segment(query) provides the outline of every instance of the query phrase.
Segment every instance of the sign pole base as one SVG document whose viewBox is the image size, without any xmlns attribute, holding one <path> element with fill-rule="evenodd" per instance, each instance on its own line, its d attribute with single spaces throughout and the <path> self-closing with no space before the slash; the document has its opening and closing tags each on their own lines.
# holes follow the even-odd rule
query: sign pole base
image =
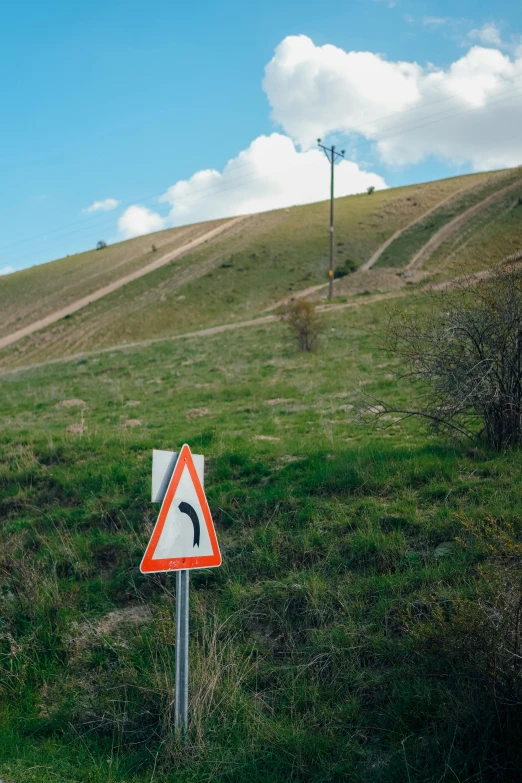
<svg viewBox="0 0 522 783">
<path fill-rule="evenodd" d="M 175 683 L 175 731 L 184 738 L 187 732 L 188 724 L 188 653 L 189 631 L 189 570 L 181 570 L 176 572 L 176 660 Z"/>
</svg>

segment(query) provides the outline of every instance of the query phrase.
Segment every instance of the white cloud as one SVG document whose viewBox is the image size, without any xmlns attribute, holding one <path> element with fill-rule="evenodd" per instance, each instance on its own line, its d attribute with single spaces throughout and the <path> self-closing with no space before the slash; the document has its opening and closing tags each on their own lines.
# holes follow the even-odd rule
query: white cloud
<svg viewBox="0 0 522 783">
<path fill-rule="evenodd" d="M 5 266 L 1 268 L 0 269 L 0 276 L 2 276 L 10 274 L 14 272 L 15 268 L 12 266 Z"/>
<path fill-rule="evenodd" d="M 222 171 L 210 170 L 199 171 L 188 180 L 178 181 L 159 200 L 170 205 L 169 223 L 175 225 L 243 214 L 258 212 L 322 200 L 329 197 L 330 168 L 324 152 L 315 149 L 299 152 L 291 139 L 278 133 L 274 133 L 269 136 L 260 136 L 228 163 Z M 343 160 L 336 165 L 335 184 L 336 197 L 365 191 L 371 184 L 377 189 L 387 187 L 384 179 L 377 174 L 363 170 L 354 162 Z"/>
<path fill-rule="evenodd" d="M 166 219 L 149 209 L 139 205 L 132 205 L 123 213 L 118 222 L 118 228 L 123 237 L 126 239 L 160 230 L 166 227 Z"/>
<path fill-rule="evenodd" d="M 333 45 L 316 46 L 307 36 L 289 36 L 282 41 L 265 70 L 264 89 L 272 108 L 272 116 L 296 142 L 308 148 L 315 138 L 332 133 L 359 134 L 375 143 L 380 158 L 388 164 L 416 163 L 434 155 L 457 164 L 470 163 L 476 169 L 518 165 L 522 159 L 522 138 L 518 132 L 522 119 L 522 51 L 512 58 L 495 49 L 475 46 L 446 69 L 431 66 L 423 67 L 414 62 L 392 61 L 372 52 L 347 52 Z"/>
<path fill-rule="evenodd" d="M 440 17 L 426 16 L 428 17 L 423 17 L 422 22 L 423 26 L 430 28 L 438 28 L 449 24 L 452 20 L 448 17 Z"/>
<path fill-rule="evenodd" d="M 329 199 L 330 166 L 323 152 L 317 149 L 298 151 L 290 138 L 274 132 L 269 136 L 260 136 L 234 158 L 229 161 L 221 172 L 214 169 L 200 170 L 189 179 L 179 181 L 169 188 L 158 200 L 170 206 L 169 216 L 164 217 L 139 205 L 130 206 L 119 219 L 118 228 L 123 237 L 128 238 L 167 227 L 263 211 Z M 380 189 L 388 187 L 381 175 L 361 169 L 358 164 L 348 160 L 342 160 L 336 164 L 335 181 L 335 194 L 341 196 L 363 192 L 370 186 Z"/>
<path fill-rule="evenodd" d="M 418 99 L 419 66 L 411 63 L 389 63 L 380 56 L 369 52 L 348 52 L 329 44 L 318 47 L 307 36 L 291 36 L 284 39 L 276 49 L 274 57 L 266 67 L 263 85 L 272 109 L 274 119 L 301 145 L 308 146 L 331 130 L 347 131 L 356 129 L 363 123 L 373 123 L 384 114 L 398 112 L 414 105 Z"/>
<path fill-rule="evenodd" d="M 480 28 L 471 30 L 466 37 L 466 41 L 478 41 L 485 45 L 502 46 L 502 41 L 499 29 L 495 24 L 490 22 L 485 24 Z"/>
<path fill-rule="evenodd" d="M 93 202 L 90 206 L 83 209 L 82 212 L 86 214 L 91 213 L 102 211 L 109 211 L 115 209 L 119 204 L 118 200 L 111 198 L 107 199 Z"/>
</svg>

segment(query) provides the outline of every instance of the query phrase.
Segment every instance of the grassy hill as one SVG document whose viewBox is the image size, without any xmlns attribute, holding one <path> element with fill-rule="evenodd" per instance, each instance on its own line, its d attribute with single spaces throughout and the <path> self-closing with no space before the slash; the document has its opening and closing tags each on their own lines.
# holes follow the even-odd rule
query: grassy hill
<svg viewBox="0 0 522 783">
<path fill-rule="evenodd" d="M 160 337 L 262 314 L 265 308 L 292 292 L 324 281 L 326 203 L 248 218 L 233 235 L 225 235 L 3 351 L 0 388 L 0 778 L 17 783 L 77 783 L 300 782 L 419 783 L 520 780 L 520 715 L 508 671 L 497 673 L 496 654 L 511 638 L 499 622 L 504 600 L 518 599 L 518 585 L 493 578 L 497 567 L 514 562 L 520 553 L 522 456 L 444 440 L 412 420 L 386 419 L 380 429 L 359 425 L 351 413 L 359 389 L 406 407 L 412 393 L 407 381 L 396 381 L 402 367 L 380 348 L 386 314 L 382 303 L 354 293 L 349 274 L 338 288 L 340 309 L 325 311 L 321 342 L 313 354 L 298 353 L 280 320 L 223 333 L 127 347 L 121 341 Z M 158 509 L 150 503 L 151 450 L 178 448 L 184 441 L 206 456 L 206 486 L 223 555 L 223 567 L 191 575 L 191 725 L 187 745 L 181 748 L 171 728 L 174 667 L 174 578 L 141 576 L 138 567 Z M 486 174 L 339 200 L 337 252 L 361 264 L 393 233 L 469 183 L 488 189 Z M 518 194 L 487 203 L 487 220 L 477 226 L 478 212 L 429 259 L 427 274 L 445 276 L 462 257 L 467 265 L 489 264 L 517 242 Z M 18 365 L 100 347 L 108 350 L 30 369 L 11 371 Z M 398 280 L 395 266 L 363 273 L 368 286 L 382 285 L 383 273 Z M 81 295 L 87 258 L 75 257 L 77 293 Z M 15 298 L 16 275 L 2 281 L 5 299 Z M 515 182 L 518 172 L 504 172 L 495 180 L 499 189 Z"/>
<path fill-rule="evenodd" d="M 0 278 L 0 336 L 40 318 L 84 296 L 145 265 L 156 257 L 152 250 L 153 243 L 159 252 L 166 253 L 212 229 L 224 221 L 215 221 L 155 233 L 153 237 L 149 235 L 126 241 L 98 250 L 93 250 L 17 272 Z"/>
<path fill-rule="evenodd" d="M 328 202 L 252 216 L 178 259 L 22 340 L 0 352 L 0 366 L 26 365 L 33 362 L 112 345 L 177 334 L 196 328 L 254 317 L 279 300 L 298 291 L 324 283 L 328 259 Z M 11 275 L 0 280 L 0 336 L 26 325 L 132 270 L 150 262 L 153 241 L 167 251 L 213 228 L 215 224 L 202 224 L 184 229 L 176 229 L 125 242 L 102 251 L 94 251 Z M 340 266 L 347 260 L 361 266 L 390 235 L 454 195 L 454 199 L 431 219 L 435 228 L 496 190 L 519 180 L 518 169 L 497 174 L 478 174 L 336 200 L 336 264 Z M 421 223 L 415 233 L 416 241 L 397 239 L 377 265 L 404 266 L 421 239 L 432 235 Z M 511 252 L 513 241 L 500 231 L 498 253 Z M 382 268 L 370 276 L 368 291 L 382 288 Z M 503 204 L 492 204 L 494 216 L 503 212 Z"/>
</svg>

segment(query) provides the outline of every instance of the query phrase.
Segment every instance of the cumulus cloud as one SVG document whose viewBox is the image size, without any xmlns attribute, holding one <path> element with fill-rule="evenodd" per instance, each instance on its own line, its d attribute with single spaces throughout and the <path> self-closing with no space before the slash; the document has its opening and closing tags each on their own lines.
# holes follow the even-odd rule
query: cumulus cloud
<svg viewBox="0 0 522 783">
<path fill-rule="evenodd" d="M 215 170 L 204 170 L 170 187 L 160 200 L 170 205 L 169 222 L 174 225 L 242 214 L 258 212 L 327 199 L 329 195 L 330 168 L 324 152 L 314 149 L 299 152 L 290 138 L 281 134 L 274 133 L 269 136 L 260 136 L 251 143 L 249 147 L 227 163 L 222 172 Z M 354 162 L 343 160 L 337 164 L 335 184 L 336 196 L 342 196 L 365 191 L 370 185 L 378 189 L 386 187 L 384 179 L 377 174 L 363 170 Z"/>
<path fill-rule="evenodd" d="M 317 149 L 298 151 L 290 138 L 276 132 L 268 136 L 260 136 L 226 164 L 223 170 L 208 169 L 197 172 L 190 179 L 177 181 L 158 200 L 169 206 L 169 212 L 166 217 L 138 205 L 130 206 L 120 218 L 118 226 L 121 234 L 128 238 L 167 227 L 264 211 L 323 200 L 329 198 L 330 176 L 330 165 L 323 152 Z M 358 164 L 348 160 L 342 160 L 336 165 L 335 186 L 336 196 L 344 196 L 365 191 L 370 185 L 379 190 L 388 186 L 381 175 L 361 169 Z"/>
<path fill-rule="evenodd" d="M 118 200 L 111 198 L 107 199 L 93 202 L 91 205 L 83 209 L 82 212 L 86 214 L 98 212 L 103 211 L 103 212 L 112 210 L 116 208 L 119 204 Z"/>
<path fill-rule="evenodd" d="M 522 140 L 517 130 L 522 120 L 522 51 L 510 57 L 496 49 L 474 46 L 462 57 L 445 69 L 409 62 L 388 60 L 381 55 L 369 52 L 348 52 L 331 45 L 317 46 L 307 36 L 289 36 L 280 43 L 266 68 L 263 85 L 272 109 L 273 119 L 304 149 L 309 148 L 315 138 L 332 133 L 357 134 L 375 143 L 377 152 L 383 161 L 389 164 L 411 164 L 435 156 L 457 164 L 470 163 L 476 170 L 518 165 L 522 158 Z"/>
<path fill-rule="evenodd" d="M 160 230 L 166 227 L 167 223 L 166 219 L 160 215 L 145 207 L 138 205 L 132 205 L 126 209 L 119 219 L 118 224 L 119 231 L 125 239 L 130 238 Z"/>
<path fill-rule="evenodd" d="M 0 269 L 0 276 L 2 276 L 10 274 L 14 272 L 15 268 L 12 266 L 5 266 L 1 268 Z"/>
</svg>

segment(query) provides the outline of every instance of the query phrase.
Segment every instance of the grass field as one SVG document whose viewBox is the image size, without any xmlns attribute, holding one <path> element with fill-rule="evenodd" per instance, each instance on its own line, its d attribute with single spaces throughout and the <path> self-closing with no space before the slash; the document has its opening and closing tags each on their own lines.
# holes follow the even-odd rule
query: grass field
<svg viewBox="0 0 522 783">
<path fill-rule="evenodd" d="M 462 516 L 480 521 L 488 514 L 520 531 L 521 454 L 499 455 L 427 435 L 417 422 L 386 420 L 381 431 L 353 423 L 350 407 L 359 388 L 402 404 L 410 398 L 409 386 L 395 382 L 396 362 L 380 350 L 377 331 L 385 323 L 382 303 L 327 315 L 318 351 L 298 354 L 280 322 L 210 337 L 125 349 L 1 377 L 0 511 L 2 518 L 0 569 L 0 777 L 20 783 L 161 783 L 169 781 L 443 781 L 518 781 L 518 743 L 506 740 L 497 702 L 465 652 L 457 662 L 435 632 L 463 606 L 473 606 L 485 589 L 481 573 L 493 555 L 470 545 Z M 144 577 L 137 570 L 158 509 L 150 503 L 151 448 L 178 448 L 184 441 L 206 456 L 206 485 L 223 555 L 222 568 L 191 575 L 191 725 L 187 747 L 179 747 L 172 733 L 174 579 L 170 576 Z"/>
<path fill-rule="evenodd" d="M 510 192 L 466 225 L 465 228 L 439 249 L 425 264 L 426 271 L 435 270 L 439 277 L 449 277 L 458 273 L 459 267 L 470 271 L 478 271 L 488 268 L 492 259 L 501 260 L 521 249 L 522 206 L 519 200 L 522 196 L 522 185 L 520 192 Z"/>
<path fill-rule="evenodd" d="M 519 630 L 520 597 L 522 454 L 489 452 L 482 444 L 450 442 L 413 419 L 387 414 L 378 426 L 357 423 L 354 410 L 361 391 L 405 409 L 413 394 L 395 359 L 381 348 L 389 305 L 427 307 L 422 285 L 468 271 L 483 271 L 520 248 L 520 195 L 516 188 L 487 203 L 446 237 L 408 280 L 399 270 L 439 229 L 521 175 L 517 171 L 476 175 L 336 200 L 336 264 L 363 264 L 387 239 L 445 199 L 451 199 L 390 244 L 375 270 L 357 271 L 336 282 L 334 304 L 348 308 L 324 311 L 320 344 L 313 353 L 300 353 L 279 319 L 212 335 L 169 339 L 199 329 L 259 318 L 283 298 L 325 282 L 328 203 L 250 216 L 217 238 L 0 351 L 0 780 L 9 783 L 283 783 L 443 783 L 516 783 L 521 769 Z M 177 449 L 185 442 L 206 457 L 205 484 L 223 555 L 223 567 L 191 574 L 191 722 L 187 745 L 181 746 L 173 731 L 174 639 L 174 577 L 140 575 L 139 565 L 159 508 L 150 503 L 152 448 Z M 0 337 L 134 270 L 218 225 L 213 223 L 166 231 L 0 278 Z"/>
</svg>

